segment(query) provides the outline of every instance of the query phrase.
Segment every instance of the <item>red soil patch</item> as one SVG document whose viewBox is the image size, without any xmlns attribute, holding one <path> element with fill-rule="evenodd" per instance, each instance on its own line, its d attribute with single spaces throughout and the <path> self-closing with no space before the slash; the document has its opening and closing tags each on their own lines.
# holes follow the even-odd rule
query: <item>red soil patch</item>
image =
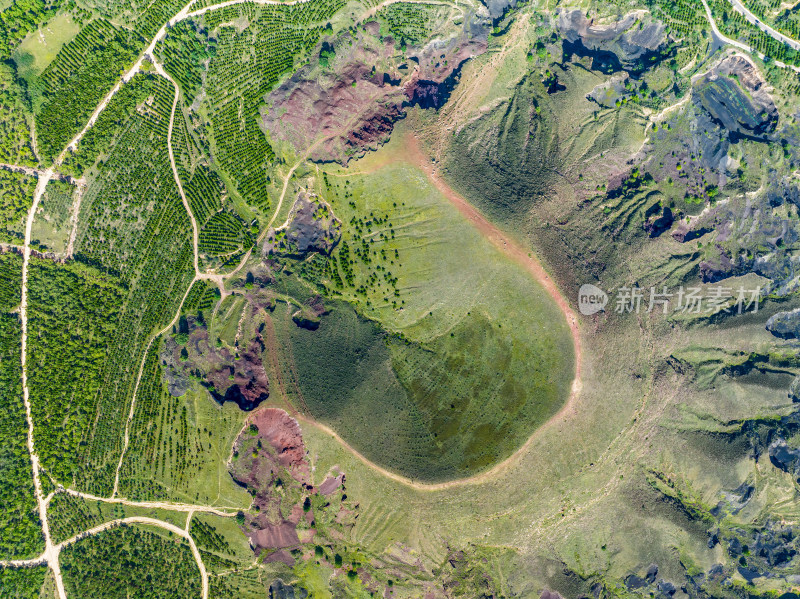
<svg viewBox="0 0 800 599">
<path fill-rule="evenodd" d="M 260 530 L 251 533 L 250 537 L 252 542 L 256 545 L 263 548 L 277 548 L 281 549 L 298 545 L 300 541 L 294 525 L 289 522 L 283 522 L 279 524 L 267 524 Z"/>
<path fill-rule="evenodd" d="M 268 408 L 254 413 L 250 420 L 258 429 L 258 436 L 262 439 L 266 440 L 275 451 L 278 463 L 292 473 L 293 478 L 302 484 L 310 484 L 310 474 L 308 464 L 305 458 L 306 453 L 301 430 L 298 422 L 281 409 Z"/>
</svg>

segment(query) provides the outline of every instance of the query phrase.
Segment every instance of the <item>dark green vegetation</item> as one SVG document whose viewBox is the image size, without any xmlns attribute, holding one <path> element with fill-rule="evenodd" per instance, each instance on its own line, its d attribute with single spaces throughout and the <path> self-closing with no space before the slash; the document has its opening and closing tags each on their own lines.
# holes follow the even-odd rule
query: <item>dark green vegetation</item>
<svg viewBox="0 0 800 599">
<path fill-rule="evenodd" d="M 58 483 L 108 496 L 134 394 L 131 444 L 122 460 L 119 495 L 241 508 L 237 519 L 195 514 L 190 527 L 211 575 L 211 597 L 314 596 L 542 596 L 542 589 L 557 589 L 563 597 L 645 597 L 746 598 L 782 596 L 799 566 L 797 481 L 800 474 L 799 360 L 791 317 L 780 316 L 765 330 L 768 316 L 796 308 L 799 192 L 794 174 L 800 162 L 796 75 L 756 62 L 767 82 L 741 70 L 706 83 L 702 75 L 716 64 L 701 3 L 682 1 L 650 3 L 653 18 L 665 20 L 668 41 L 636 66 L 631 52 L 612 60 L 620 36 L 597 52 L 565 48 L 551 3 L 521 3 L 512 15 L 495 19 L 489 52 L 467 60 L 449 103 L 438 111 L 408 109 L 414 131 L 456 189 L 540 256 L 570 302 L 579 283 L 593 281 L 609 291 L 633 283 L 656 286 L 774 283 L 758 314 L 681 316 L 603 313 L 579 319 L 584 346 L 583 389 L 570 410 L 538 431 L 528 449 L 485 481 L 420 493 L 374 471 L 322 430 L 301 419 L 305 447 L 294 445 L 311 478 L 305 484 L 271 463 L 254 482 L 244 479 L 252 459 L 275 456 L 236 405 L 211 401 L 196 341 L 228 354 L 221 390 L 256 356 L 269 375 L 269 402 L 323 421 L 373 461 L 418 480 L 444 480 L 480 472 L 510 454 L 562 405 L 572 376 L 568 334 L 560 312 L 530 278 L 480 236 L 392 143 L 347 171 L 330 164 L 300 164 L 289 179 L 278 226 L 299 192 L 317 193 L 341 222 L 341 243 L 298 260 L 292 244 L 277 244 L 265 259 L 258 248 L 224 288 L 192 279 L 192 232 L 167 159 L 166 140 L 174 89 L 149 67 L 123 87 L 64 167 L 87 181 L 74 259 L 64 264 L 33 257 L 29 274 L 29 377 L 45 494 Z M 337 65 L 365 49 L 319 44 L 350 19 L 335 13 L 341 3 L 314 2 L 287 8 L 241 4 L 175 26 L 157 52 L 182 89 L 172 137 L 181 181 L 200 230 L 201 269 L 227 266 L 253 246 L 297 157 L 263 130 L 264 95 L 316 54 Z M 0 141 L 7 160 L 31 161 L 24 102 L 39 101 L 40 143 L 52 159 L 135 54 L 180 4 L 89 0 L 95 18 L 42 75 L 56 87 L 2 86 L 3 113 L 10 115 Z M 186 545 L 159 529 L 120 528 L 66 547 L 61 559 L 69 597 L 197 597 L 199 575 Z M 0 548 L 12 558 L 42 550 L 27 459 L 19 377 L 19 256 L 0 254 L 0 331 L 0 432 L 12 441 L 0 451 Z M 57 494 L 51 500 L 49 521 L 56 542 L 111 519 L 144 511 Z M 451 15 L 436 35 L 470 25 L 448 9 L 393 4 L 375 16 L 396 39 L 396 56 L 431 32 L 432 13 Z M 244 534 L 290 518 L 302 538 L 281 554 L 265 540 L 256 562 Z M 0 596 L 37 596 L 44 573 L 0 570 Z M 34 181 L 11 179 L 8 199 L 17 242 Z M 601 28 L 634 7 L 621 0 L 614 6 L 592 2 L 589 18 Z M 96 52 L 98 80 L 85 79 L 75 60 L 99 44 L 114 48 L 119 56 Z M 63 218 L 71 187 L 53 182 L 36 221 L 46 221 L 50 199 Z M 630 34 L 656 40 L 659 24 L 634 22 Z M 46 17 L 36 3 L 30 5 L 19 31 Z M 346 474 L 330 494 L 319 490 L 325 479 Z M 55 249 L 46 236 L 34 229 L 35 247 Z M 775 97 L 774 107 L 761 104 L 755 86 Z M 719 23 L 732 32 L 740 19 L 730 14 Z M 158 515 L 183 527 L 186 514 Z M 752 0 L 768 18 L 775 4 Z M 767 40 L 766 53 L 792 58 Z M 230 452 L 241 430 L 246 441 Z"/>
<path fill-rule="evenodd" d="M 269 167 L 276 161 L 275 152 L 259 126 L 260 118 L 259 111 L 264 95 L 272 89 L 280 77 L 295 65 L 295 58 L 308 51 L 316 44 L 327 21 L 341 5 L 339 0 L 332 2 L 322 1 L 287 7 L 242 5 L 205 13 L 199 24 L 182 26 L 169 36 L 165 44 L 165 66 L 181 85 L 185 97 L 190 101 L 197 92 L 200 79 L 201 57 L 209 57 L 203 90 L 208 94 L 202 105 L 207 110 L 208 120 L 199 132 L 199 123 L 194 125 L 192 134 L 207 137 L 214 157 L 227 182 L 231 184 L 230 193 L 235 194 L 266 218 L 271 202 L 268 186 L 270 182 Z M 244 20 L 248 25 L 242 32 L 230 24 Z M 206 35 L 214 35 L 216 41 L 212 45 Z"/>
<path fill-rule="evenodd" d="M 0 161 L 15 164 L 31 165 L 36 161 L 33 154 L 31 136 L 28 122 L 26 118 L 25 93 L 23 86 L 16 80 L 14 68 L 5 63 L 0 63 Z"/>
<path fill-rule="evenodd" d="M 204 226 L 211 218 L 217 214 L 221 207 L 221 197 L 224 187 L 218 175 L 213 171 L 203 165 L 199 165 L 191 175 L 185 172 L 182 180 L 187 181 L 184 185 L 184 190 L 193 213 L 200 226 Z M 228 212 L 218 217 L 224 220 Z"/>
<path fill-rule="evenodd" d="M 774 60 L 778 60 L 790 65 L 800 65 L 800 52 L 782 42 L 775 39 L 758 27 L 748 22 L 742 14 L 732 8 L 731 4 L 726 0 L 708 0 L 711 8 L 721 32 L 729 37 L 744 42 L 757 51 Z"/>
<path fill-rule="evenodd" d="M 424 344 L 405 343 L 395 339 L 390 345 L 393 367 L 409 396 L 428 423 L 430 452 L 443 462 L 455 459 L 455 469 L 461 473 L 475 471 L 495 463 L 513 452 L 527 433 L 555 414 L 567 395 L 569 382 L 559 368 L 562 361 L 560 350 L 552 341 L 533 347 L 507 329 L 513 322 L 498 323 L 490 320 L 483 314 L 475 314 L 458 324 L 451 332 Z M 479 355 L 483 357 L 479 362 L 473 358 Z"/>
<path fill-rule="evenodd" d="M 146 102 L 154 90 L 155 80 L 150 77 L 138 75 L 120 89 L 100 115 L 92 128 L 88 130 L 80 142 L 77 152 L 68 153 L 62 166 L 63 170 L 77 177 L 82 174 L 99 160 L 98 169 L 104 165 L 115 142 L 126 133 L 127 127 L 119 125 L 130 123 L 138 105 L 142 104 L 148 106 Z"/>
<path fill-rule="evenodd" d="M 219 212 L 210 218 L 200 232 L 198 246 L 201 253 L 213 256 L 223 256 L 229 254 L 238 254 L 251 248 L 254 242 L 249 232 L 235 215 L 228 212 Z"/>
<path fill-rule="evenodd" d="M 99 468 L 110 467 L 110 463 L 103 464 L 104 456 L 99 452 L 92 455 L 91 449 L 115 448 L 119 446 L 118 428 L 111 428 L 103 421 L 114 416 L 109 409 L 104 409 L 103 396 L 108 393 L 108 353 L 119 333 L 118 325 L 125 292 L 113 278 L 80 264 L 58 265 L 48 260 L 32 259 L 29 275 L 29 381 L 36 432 L 37 449 L 45 465 L 57 479 L 71 485 L 84 476 L 84 464 L 95 461 Z"/>
<path fill-rule="evenodd" d="M 131 31 L 119 29 L 107 20 L 98 19 L 85 26 L 75 39 L 64 46 L 55 59 L 41 75 L 41 81 L 31 84 L 33 96 L 41 92 L 41 104 L 36 113 L 36 120 L 40 150 L 44 159 L 51 159 L 58 155 L 74 135 L 80 131 L 103 96 L 108 92 L 124 70 L 130 66 L 144 40 Z"/>
<path fill-rule="evenodd" d="M 44 549 L 44 543 L 34 491 L 31 463 L 27 448 L 27 426 L 22 394 L 20 358 L 21 340 L 21 327 L 18 316 L 9 312 L 18 308 L 21 291 L 21 257 L 15 254 L 0 254 L 0 400 L 4 408 L 0 413 L 0 437 L 4 440 L 0 447 L 0 503 L 4 506 L 0 513 L 0 555 L 3 559 L 26 558 L 34 557 Z"/>
<path fill-rule="evenodd" d="M 161 2 L 150 2 L 146 0 L 88 0 L 83 4 L 108 19 L 124 23 L 148 40 L 152 39 L 161 27 L 166 23 L 186 5 L 188 0 L 165 0 Z M 213 2 L 200 0 L 193 6 L 197 8 Z"/>
<path fill-rule="evenodd" d="M 62 2 L 58 0 L 18 0 L 3 5 L 3 9 L 0 13 L 0 57 L 7 58 L 10 54 L 12 49 L 29 33 L 37 29 L 39 25 L 54 15 Z"/>
<path fill-rule="evenodd" d="M 102 515 L 99 502 L 91 502 L 83 498 L 61 492 L 54 495 L 48 507 L 48 521 L 52 538 L 55 543 L 63 542 L 74 537 L 80 533 L 103 523 L 106 519 Z"/>
<path fill-rule="evenodd" d="M 120 526 L 80 541 L 64 549 L 61 554 L 61 567 L 68 595 L 80 597 L 87 596 L 99 596 L 110 599 L 126 599 L 132 596 L 150 599 L 172 599 L 176 597 L 192 597 L 201 595 L 200 574 L 189 547 L 182 539 L 176 539 L 169 533 L 131 526 Z"/>
<path fill-rule="evenodd" d="M 158 52 L 166 68 L 172 73 L 187 101 L 191 103 L 201 90 L 207 61 L 216 55 L 216 44 L 204 30 L 200 29 L 195 21 L 182 21 L 172 28 L 159 47 Z"/>
<path fill-rule="evenodd" d="M 207 281 L 200 280 L 194 283 L 184 303 L 183 311 L 187 313 L 202 313 L 213 309 L 220 297 L 219 288 Z"/>
<path fill-rule="evenodd" d="M 28 568 L 4 568 L 0 567 L 0 598 L 5 599 L 40 599 L 40 589 L 41 589 L 48 571 L 46 566 L 39 566 Z"/>
<path fill-rule="evenodd" d="M 181 527 L 185 525 L 186 513 L 169 511 L 161 509 L 126 505 L 120 503 L 87 499 L 69 494 L 63 491 L 56 491 L 48 504 L 48 520 L 54 544 L 71 541 L 86 531 L 108 522 L 129 517 L 151 517 Z"/>
<path fill-rule="evenodd" d="M 32 325 L 31 346 L 35 362 L 55 371 L 52 377 L 71 382 L 73 386 L 52 386 L 47 376 L 33 380 L 32 395 L 37 415 L 53 411 L 76 418 L 76 424 L 65 427 L 65 421 L 39 419 L 43 463 L 52 465 L 60 481 L 71 484 L 75 475 L 86 486 L 100 492 L 109 490 L 121 446 L 123 429 L 147 339 L 172 318 L 191 278 L 191 239 L 188 218 L 175 185 L 166 151 L 166 133 L 172 101 L 172 87 L 163 79 L 140 75 L 129 85 L 145 87 L 151 101 L 140 112 L 122 96 L 118 114 L 123 123 L 116 138 L 103 137 L 103 168 L 87 189 L 83 199 L 76 250 L 77 265 L 65 268 L 42 264 L 31 274 L 32 300 L 31 318 L 46 317 L 46 328 L 68 336 L 67 342 L 86 347 L 86 359 L 97 366 L 87 378 L 80 370 L 60 367 L 71 358 L 62 354 L 50 336 Z M 84 308 L 78 317 L 84 337 L 69 335 L 70 319 L 61 311 L 62 303 L 78 299 L 77 291 L 98 292 L 95 277 L 108 282 L 99 289 L 114 296 Z M 75 280 L 54 290 L 49 279 L 36 281 L 38 276 L 72 276 Z M 64 402 L 75 394 L 76 385 L 90 391 Z M 99 142 L 86 147 L 87 152 L 98 151 Z M 46 294 L 51 304 L 37 304 Z M 85 273 L 93 273 L 87 281 Z"/>
<path fill-rule="evenodd" d="M 32 197 L 37 181 L 33 178 L 21 173 L 4 170 L 0 170 L 0 241 L 21 245 L 24 240 L 26 218 L 32 202 Z"/>
<path fill-rule="evenodd" d="M 171 480 L 173 486 L 185 485 L 187 477 L 196 474 L 198 452 L 194 434 L 190 445 L 186 406 L 177 398 L 171 397 L 164 388 L 162 370 L 158 362 L 158 347 L 155 343 L 147 355 L 137 397 L 137 410 L 131 426 L 131 433 L 138 441 L 126 461 L 120 475 L 120 486 L 129 495 L 145 498 L 170 498 L 169 489 L 160 481 Z"/>
</svg>

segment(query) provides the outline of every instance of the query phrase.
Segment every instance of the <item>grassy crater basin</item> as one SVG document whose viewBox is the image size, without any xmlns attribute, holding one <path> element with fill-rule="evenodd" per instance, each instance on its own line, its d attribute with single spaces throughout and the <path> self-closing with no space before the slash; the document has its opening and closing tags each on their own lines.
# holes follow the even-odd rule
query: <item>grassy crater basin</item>
<svg viewBox="0 0 800 599">
<path fill-rule="evenodd" d="M 469 476 L 489 468 L 509 456 L 567 402 L 574 374 L 574 350 L 568 324 L 556 303 L 525 269 L 488 242 L 428 180 L 423 172 L 404 160 L 402 149 L 394 142 L 341 172 L 330 170 L 320 190 L 344 224 L 361 218 L 361 227 L 344 226 L 343 239 L 349 248 L 368 247 L 369 261 L 350 252 L 351 281 L 334 288 L 342 300 L 329 305 L 331 311 L 314 331 L 293 326 L 287 314 L 274 316 L 294 362 L 299 389 L 312 416 L 334 428 L 344 439 L 373 462 L 416 480 L 437 482 Z"/>
</svg>

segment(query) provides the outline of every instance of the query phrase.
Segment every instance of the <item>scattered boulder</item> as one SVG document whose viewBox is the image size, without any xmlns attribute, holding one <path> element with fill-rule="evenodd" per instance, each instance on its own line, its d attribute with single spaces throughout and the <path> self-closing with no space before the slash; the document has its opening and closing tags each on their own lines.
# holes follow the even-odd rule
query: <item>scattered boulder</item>
<svg viewBox="0 0 800 599">
<path fill-rule="evenodd" d="M 784 439 L 779 437 L 769 445 L 768 453 L 770 460 L 774 466 L 788 473 L 796 474 L 800 469 L 800 449 L 793 448 L 788 445 Z"/>
<path fill-rule="evenodd" d="M 666 581 L 662 579 L 658 582 L 657 587 L 658 592 L 662 595 L 670 597 L 676 593 L 677 589 L 673 583 Z"/>
<path fill-rule="evenodd" d="M 322 315 L 328 314 L 329 310 L 325 306 L 322 296 L 316 295 L 308 300 L 303 307 L 292 315 L 293 320 L 297 326 L 310 330 L 315 330 L 319 327 Z"/>
<path fill-rule="evenodd" d="M 711 227 L 693 226 L 685 220 L 681 220 L 672 232 L 671 235 L 674 239 L 680 243 L 685 243 L 699 238 L 708 233 L 713 231 Z"/>
<path fill-rule="evenodd" d="M 621 102 L 632 95 L 630 87 L 630 78 L 627 72 L 614 75 L 606 81 L 597 85 L 590 93 L 586 95 L 586 98 L 605 108 L 614 108 Z"/>
<path fill-rule="evenodd" d="M 788 397 L 794 402 L 800 402 L 800 376 L 797 376 L 792 382 L 788 392 Z"/>
<path fill-rule="evenodd" d="M 655 580 L 659 570 L 658 567 L 655 563 L 651 563 L 646 572 L 645 577 L 648 582 L 652 584 Z"/>
<path fill-rule="evenodd" d="M 644 588 L 648 586 L 648 581 L 641 577 L 633 574 L 624 579 L 625 585 L 628 590 L 635 590 Z"/>
<path fill-rule="evenodd" d="M 319 487 L 319 493 L 326 496 L 331 494 L 340 487 L 341 487 L 344 482 L 345 477 L 344 474 L 340 474 L 335 477 L 328 477 Z"/>
<path fill-rule="evenodd" d="M 792 339 L 800 337 L 800 309 L 787 312 L 779 312 L 769 318 L 766 324 L 766 329 L 775 336 L 784 339 Z"/>
<path fill-rule="evenodd" d="M 277 579 L 269 585 L 269 599 L 304 599 L 308 596 L 308 592 L 304 589 L 300 588 L 296 588 L 283 582 L 281 579 Z M 276 552 L 284 554 L 287 552 Z M 294 562 L 292 558 L 292 566 Z"/>
</svg>

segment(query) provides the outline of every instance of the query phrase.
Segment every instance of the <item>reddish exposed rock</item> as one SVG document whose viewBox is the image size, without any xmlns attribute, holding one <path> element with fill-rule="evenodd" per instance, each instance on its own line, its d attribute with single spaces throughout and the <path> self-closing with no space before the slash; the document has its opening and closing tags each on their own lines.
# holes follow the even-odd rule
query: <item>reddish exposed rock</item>
<svg viewBox="0 0 800 599">
<path fill-rule="evenodd" d="M 392 37 L 379 38 L 380 28 L 377 23 L 370 23 L 356 32 L 343 32 L 333 41 L 334 55 L 322 62 L 317 58 L 268 95 L 268 111 L 263 120 L 263 125 L 272 138 L 290 142 L 298 152 L 303 152 L 316 141 L 309 158 L 322 162 L 335 161 L 342 164 L 387 141 L 396 121 L 404 117 L 408 105 L 438 108 L 444 104 L 464 62 L 486 51 L 490 22 L 485 16 L 473 15 L 471 25 L 455 31 L 450 39 L 435 39 L 422 47 L 408 48 L 405 55 L 397 51 Z"/>
<path fill-rule="evenodd" d="M 276 548 L 281 549 L 298 545 L 300 541 L 297 534 L 295 526 L 289 522 L 283 522 L 279 524 L 267 524 L 260 530 L 251 533 L 250 539 L 256 546 L 264 548 Z"/>
<path fill-rule="evenodd" d="M 344 481 L 344 474 L 341 474 L 335 478 L 329 477 L 320 485 L 318 490 L 320 494 L 327 496 L 331 494 L 341 486 Z"/>
<path fill-rule="evenodd" d="M 274 563 L 278 562 L 283 563 L 291 568 L 295 566 L 295 559 L 285 550 L 281 550 L 270 553 L 264 560 L 267 563 Z"/>
<path fill-rule="evenodd" d="M 234 458 L 229 467 L 234 480 L 248 489 L 253 496 L 253 505 L 259 509 L 255 515 L 246 515 L 245 529 L 255 550 L 294 547 L 303 543 L 296 528 L 304 514 L 302 502 L 292 505 L 290 517 L 284 519 L 281 515 L 287 508 L 280 505 L 285 494 L 274 492 L 277 487 L 293 487 L 304 492 L 312 489 L 309 467 L 299 424 L 284 411 L 271 407 L 254 412 L 234 444 Z"/>
<path fill-rule="evenodd" d="M 269 396 L 269 382 L 261 357 L 264 347 L 260 335 L 249 343 L 239 360 L 233 360 L 231 366 L 225 365 L 221 369 L 210 372 L 207 376 L 207 381 L 213 385 L 212 394 L 219 402 L 230 401 L 235 401 L 242 409 L 251 410 Z"/>
<path fill-rule="evenodd" d="M 303 508 L 302 503 L 295 504 L 292 508 L 291 514 L 288 516 L 287 520 L 295 525 L 299 523 L 304 514 Z"/>
<path fill-rule="evenodd" d="M 300 483 L 310 485 L 311 478 L 308 464 L 305 458 L 305 449 L 299 424 L 283 410 L 268 408 L 254 413 L 249 422 L 257 427 L 259 437 L 267 441 L 277 454 L 277 460 L 280 465 L 290 471 L 294 479 Z"/>
<path fill-rule="evenodd" d="M 192 319 L 185 345 L 181 346 L 174 336 L 167 337 L 161 356 L 165 369 L 169 392 L 174 396 L 181 396 L 188 390 L 192 376 L 199 372 L 204 374 L 204 384 L 217 402 L 222 403 L 233 400 L 242 409 L 248 411 L 258 406 L 269 394 L 269 380 L 261 358 L 265 346 L 261 337 L 258 333 L 247 343 L 246 347 L 237 360 L 228 348 L 211 347 L 208 332 L 204 324 Z M 251 305 L 250 310 L 258 309 Z"/>
</svg>

